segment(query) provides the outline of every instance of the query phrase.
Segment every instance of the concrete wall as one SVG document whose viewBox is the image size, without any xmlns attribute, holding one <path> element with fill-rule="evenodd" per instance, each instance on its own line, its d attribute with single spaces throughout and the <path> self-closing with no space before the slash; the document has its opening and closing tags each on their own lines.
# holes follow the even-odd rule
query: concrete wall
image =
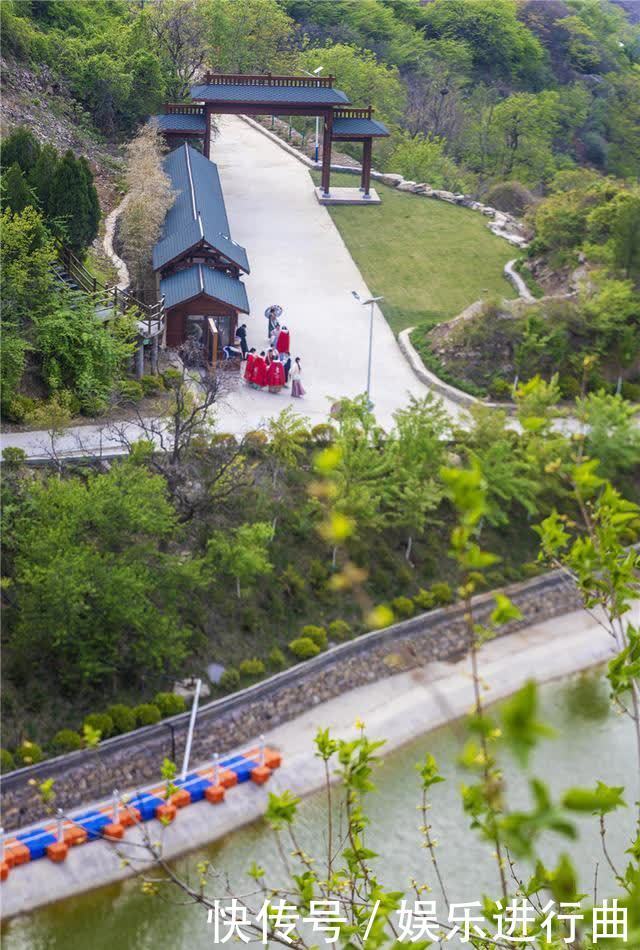
<svg viewBox="0 0 640 950">
<path fill-rule="evenodd" d="M 222 753 L 255 739 L 261 732 L 293 718 L 316 705 L 356 687 L 438 660 L 457 660 L 468 648 L 462 605 L 455 605 L 429 612 L 339 646 L 238 693 L 202 706 L 198 720 L 191 754 L 194 765 L 208 760 L 214 752 Z M 4 775 L 1 783 L 5 828 L 10 829 L 42 819 L 43 807 L 35 787 L 28 782 L 55 779 L 56 806 L 68 810 L 110 794 L 115 786 L 123 791 L 157 780 L 163 757 L 173 757 L 171 727 L 174 733 L 176 761 L 181 762 L 189 714 L 183 714 L 168 721 L 102 742 L 97 751 L 79 751 Z M 579 594 L 563 574 L 553 572 L 506 589 L 523 614 L 523 621 L 501 628 L 500 637 L 526 626 L 576 609 L 580 604 Z M 476 597 L 478 622 L 487 621 L 494 604 L 491 593 Z"/>
</svg>

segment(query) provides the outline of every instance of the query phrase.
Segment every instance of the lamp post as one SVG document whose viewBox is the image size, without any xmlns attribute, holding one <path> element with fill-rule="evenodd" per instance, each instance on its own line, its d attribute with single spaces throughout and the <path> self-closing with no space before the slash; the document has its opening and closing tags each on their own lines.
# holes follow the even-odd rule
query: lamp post
<svg viewBox="0 0 640 950">
<path fill-rule="evenodd" d="M 319 116 L 315 116 L 315 163 L 317 164 L 319 160 Z M 309 72 L 306 70 L 301 70 L 307 75 L 313 78 L 318 76 L 323 69 L 323 66 L 318 66 L 313 72 Z"/>
<path fill-rule="evenodd" d="M 371 408 L 370 391 L 371 378 L 372 356 L 373 330 L 373 324 L 374 304 L 384 299 L 383 295 L 374 297 L 363 300 L 356 291 L 352 291 L 352 296 L 363 306 L 370 306 L 369 342 L 367 378 L 366 394 L 368 403 Z"/>
</svg>

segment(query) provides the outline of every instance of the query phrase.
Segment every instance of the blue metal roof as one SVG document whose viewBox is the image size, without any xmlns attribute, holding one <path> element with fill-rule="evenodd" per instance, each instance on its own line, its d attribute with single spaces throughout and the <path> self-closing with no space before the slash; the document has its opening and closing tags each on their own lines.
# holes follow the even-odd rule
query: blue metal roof
<svg viewBox="0 0 640 950">
<path fill-rule="evenodd" d="M 195 135 L 199 134 L 202 135 L 206 133 L 206 119 L 204 115 L 172 113 L 170 114 L 159 114 L 151 117 L 151 121 L 155 122 L 161 131 L 183 132 Z"/>
<path fill-rule="evenodd" d="M 238 279 L 204 264 L 196 264 L 160 279 L 160 293 L 165 299 L 165 308 L 169 309 L 199 296 L 204 295 L 223 302 L 242 312 L 249 313 L 249 306 L 245 285 Z"/>
<path fill-rule="evenodd" d="M 358 118 L 342 118 L 338 117 L 333 119 L 333 136 L 343 136 L 347 135 L 381 137 L 387 136 L 390 134 L 386 126 L 382 123 L 374 119 Z"/>
<path fill-rule="evenodd" d="M 349 104 L 349 100 L 343 91 L 327 86 L 318 86 L 282 85 L 278 86 L 213 83 L 196 85 L 190 88 L 191 99 L 208 102 L 246 102 L 252 104 L 272 104 L 313 105 L 324 106 Z"/>
<path fill-rule="evenodd" d="M 160 239 L 153 250 L 153 268 L 157 270 L 202 242 L 214 248 L 246 272 L 250 270 L 246 250 L 231 239 L 224 201 L 217 166 L 198 151 L 185 144 L 167 154 L 163 162 L 164 169 L 176 194 L 174 203 L 166 215 Z"/>
</svg>

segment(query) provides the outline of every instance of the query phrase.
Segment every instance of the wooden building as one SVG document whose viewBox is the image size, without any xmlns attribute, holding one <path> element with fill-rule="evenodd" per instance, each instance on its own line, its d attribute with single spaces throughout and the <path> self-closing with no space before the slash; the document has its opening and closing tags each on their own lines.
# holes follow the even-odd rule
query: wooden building
<svg viewBox="0 0 640 950">
<path fill-rule="evenodd" d="M 176 348 L 191 337 L 202 343 L 209 363 L 214 363 L 222 347 L 233 343 L 239 315 L 250 313 L 246 290 L 240 276 L 250 271 L 245 248 L 232 241 L 217 166 L 186 142 L 166 156 L 162 164 L 177 197 L 165 218 L 160 238 L 153 251 L 153 266 L 159 280 L 159 292 L 164 301 L 166 316 L 165 345 Z"/>
</svg>

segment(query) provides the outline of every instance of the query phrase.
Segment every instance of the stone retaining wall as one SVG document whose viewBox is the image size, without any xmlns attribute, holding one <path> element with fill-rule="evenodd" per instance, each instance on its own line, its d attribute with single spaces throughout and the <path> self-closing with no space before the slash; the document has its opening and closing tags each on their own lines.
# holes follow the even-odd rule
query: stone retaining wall
<svg viewBox="0 0 640 950">
<path fill-rule="evenodd" d="M 203 763 L 216 752 L 223 753 L 253 741 L 260 733 L 292 719 L 316 705 L 355 688 L 436 660 L 457 660 L 468 648 L 462 605 L 438 609 L 353 640 L 231 696 L 203 705 L 199 714 L 192 747 L 192 763 Z M 7 774 L 1 781 L 5 828 L 11 829 L 43 819 L 43 807 L 34 784 L 53 777 L 56 805 L 68 811 L 90 801 L 107 797 L 115 787 L 125 791 L 156 781 L 165 756 L 181 763 L 189 716 L 187 712 L 162 723 L 102 742 L 97 750 L 82 750 Z M 574 586 L 559 572 L 553 572 L 511 587 L 506 590 L 522 612 L 524 620 L 501 628 L 500 636 L 579 608 L 581 600 Z M 492 593 L 476 597 L 477 620 L 486 623 L 494 603 Z M 172 729 L 176 746 L 172 750 Z"/>
</svg>

